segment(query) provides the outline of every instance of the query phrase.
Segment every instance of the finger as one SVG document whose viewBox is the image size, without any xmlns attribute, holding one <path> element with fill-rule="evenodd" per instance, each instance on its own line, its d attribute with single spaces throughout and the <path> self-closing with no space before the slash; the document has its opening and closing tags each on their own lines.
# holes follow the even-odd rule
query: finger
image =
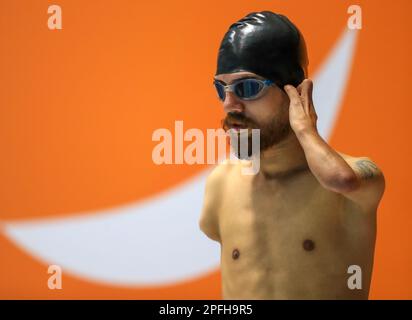
<svg viewBox="0 0 412 320">
<path fill-rule="evenodd" d="M 291 85 L 285 85 L 284 88 L 285 91 L 289 97 L 291 104 L 291 105 L 296 106 L 302 105 L 302 104 L 299 93 L 298 92 L 296 88 Z"/>
<path fill-rule="evenodd" d="M 302 93 L 302 86 L 303 82 L 301 82 L 296 88 L 300 96 Z"/>
<path fill-rule="evenodd" d="M 310 112 L 313 104 L 312 101 L 312 96 L 313 84 L 311 80 L 309 79 L 305 79 L 302 83 L 302 98 L 305 110 L 308 112 Z"/>
<path fill-rule="evenodd" d="M 309 83 L 308 90 L 309 104 L 311 113 L 314 113 L 317 117 L 316 112 L 314 107 L 313 98 L 313 81 L 309 79 L 307 80 L 311 81 Z"/>
<path fill-rule="evenodd" d="M 306 96 L 308 97 L 309 101 L 309 112 L 315 120 L 316 121 L 318 117 L 314 106 L 313 99 L 313 81 L 309 79 L 308 79 L 306 91 L 307 89 Z"/>
<path fill-rule="evenodd" d="M 309 78 L 310 83 L 309 90 L 308 90 L 310 102 L 313 104 L 313 97 L 312 99 L 313 91 L 313 81 L 310 79 Z"/>
<path fill-rule="evenodd" d="M 302 82 L 301 87 L 302 85 L 302 95 L 303 95 L 309 98 L 308 99 L 310 102 L 312 98 L 313 84 L 312 80 L 308 79 L 306 79 Z"/>
</svg>

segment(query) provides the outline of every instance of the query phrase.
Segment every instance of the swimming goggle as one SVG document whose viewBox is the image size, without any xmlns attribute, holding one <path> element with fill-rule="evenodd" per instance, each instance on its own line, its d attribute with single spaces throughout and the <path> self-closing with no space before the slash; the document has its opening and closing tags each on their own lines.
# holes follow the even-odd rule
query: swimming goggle
<svg viewBox="0 0 412 320">
<path fill-rule="evenodd" d="M 224 84 L 218 80 L 214 80 L 214 85 L 217 91 L 219 99 L 224 102 L 226 96 L 226 92 L 232 92 L 239 98 L 243 100 L 253 100 L 259 98 L 265 89 L 273 84 L 274 82 L 270 80 L 263 80 L 252 78 L 248 78 L 244 79 L 240 79 L 229 85 Z"/>
</svg>

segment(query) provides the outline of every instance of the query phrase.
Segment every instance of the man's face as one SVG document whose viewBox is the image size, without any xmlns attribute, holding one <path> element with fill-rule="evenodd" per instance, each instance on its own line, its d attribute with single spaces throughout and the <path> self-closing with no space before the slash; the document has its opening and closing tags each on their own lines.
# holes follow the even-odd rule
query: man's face
<svg viewBox="0 0 412 320">
<path fill-rule="evenodd" d="M 226 96 L 223 102 L 223 106 L 226 116 L 222 121 L 222 126 L 224 130 L 245 128 L 252 129 L 260 129 L 260 151 L 263 151 L 285 139 L 291 131 L 289 120 L 289 100 L 287 94 L 276 85 L 272 85 L 266 89 L 256 100 L 243 100 L 239 98 L 232 92 L 226 92 Z M 253 73 L 247 72 L 238 72 L 229 74 L 222 74 L 215 76 L 215 80 L 219 80 L 225 84 L 231 84 L 236 80 L 247 77 L 265 80 L 263 78 Z M 251 155 L 251 135 L 249 131 L 249 155 Z"/>
</svg>

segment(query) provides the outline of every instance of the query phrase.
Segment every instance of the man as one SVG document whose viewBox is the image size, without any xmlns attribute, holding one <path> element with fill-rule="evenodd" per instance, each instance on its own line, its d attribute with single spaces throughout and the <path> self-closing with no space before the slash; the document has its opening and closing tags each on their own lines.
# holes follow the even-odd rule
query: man
<svg viewBox="0 0 412 320">
<path fill-rule="evenodd" d="M 260 129 L 260 171 L 255 175 L 242 175 L 241 170 L 245 162 L 218 165 L 207 179 L 204 205 L 200 220 L 200 228 L 208 237 L 220 243 L 223 299 L 367 299 L 371 277 L 376 233 L 376 212 L 385 187 L 384 175 L 368 157 L 353 157 L 333 150 L 319 135 L 316 124 L 317 117 L 312 100 L 312 81 L 307 78 L 307 54 L 303 36 L 285 16 L 265 11 L 251 14 L 231 25 L 220 46 L 215 83 L 226 117 L 223 122 L 224 129 Z"/>
</svg>

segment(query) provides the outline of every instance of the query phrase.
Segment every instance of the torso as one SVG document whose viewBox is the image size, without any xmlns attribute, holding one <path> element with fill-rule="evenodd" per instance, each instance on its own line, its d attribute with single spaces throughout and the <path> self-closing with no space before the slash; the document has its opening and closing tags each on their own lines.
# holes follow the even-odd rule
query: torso
<svg viewBox="0 0 412 320">
<path fill-rule="evenodd" d="M 223 298 L 228 299 L 366 299 L 368 295 L 372 267 L 375 238 L 375 214 L 364 212 L 355 204 L 341 195 L 324 189 L 309 170 L 304 170 L 282 179 L 267 180 L 261 177 L 242 175 L 239 164 L 227 170 L 222 189 L 222 202 L 218 211 L 218 220 L 221 248 L 221 263 Z M 352 265 L 359 265 L 362 271 L 362 289 L 348 289 L 349 272 L 348 267 Z"/>
</svg>

